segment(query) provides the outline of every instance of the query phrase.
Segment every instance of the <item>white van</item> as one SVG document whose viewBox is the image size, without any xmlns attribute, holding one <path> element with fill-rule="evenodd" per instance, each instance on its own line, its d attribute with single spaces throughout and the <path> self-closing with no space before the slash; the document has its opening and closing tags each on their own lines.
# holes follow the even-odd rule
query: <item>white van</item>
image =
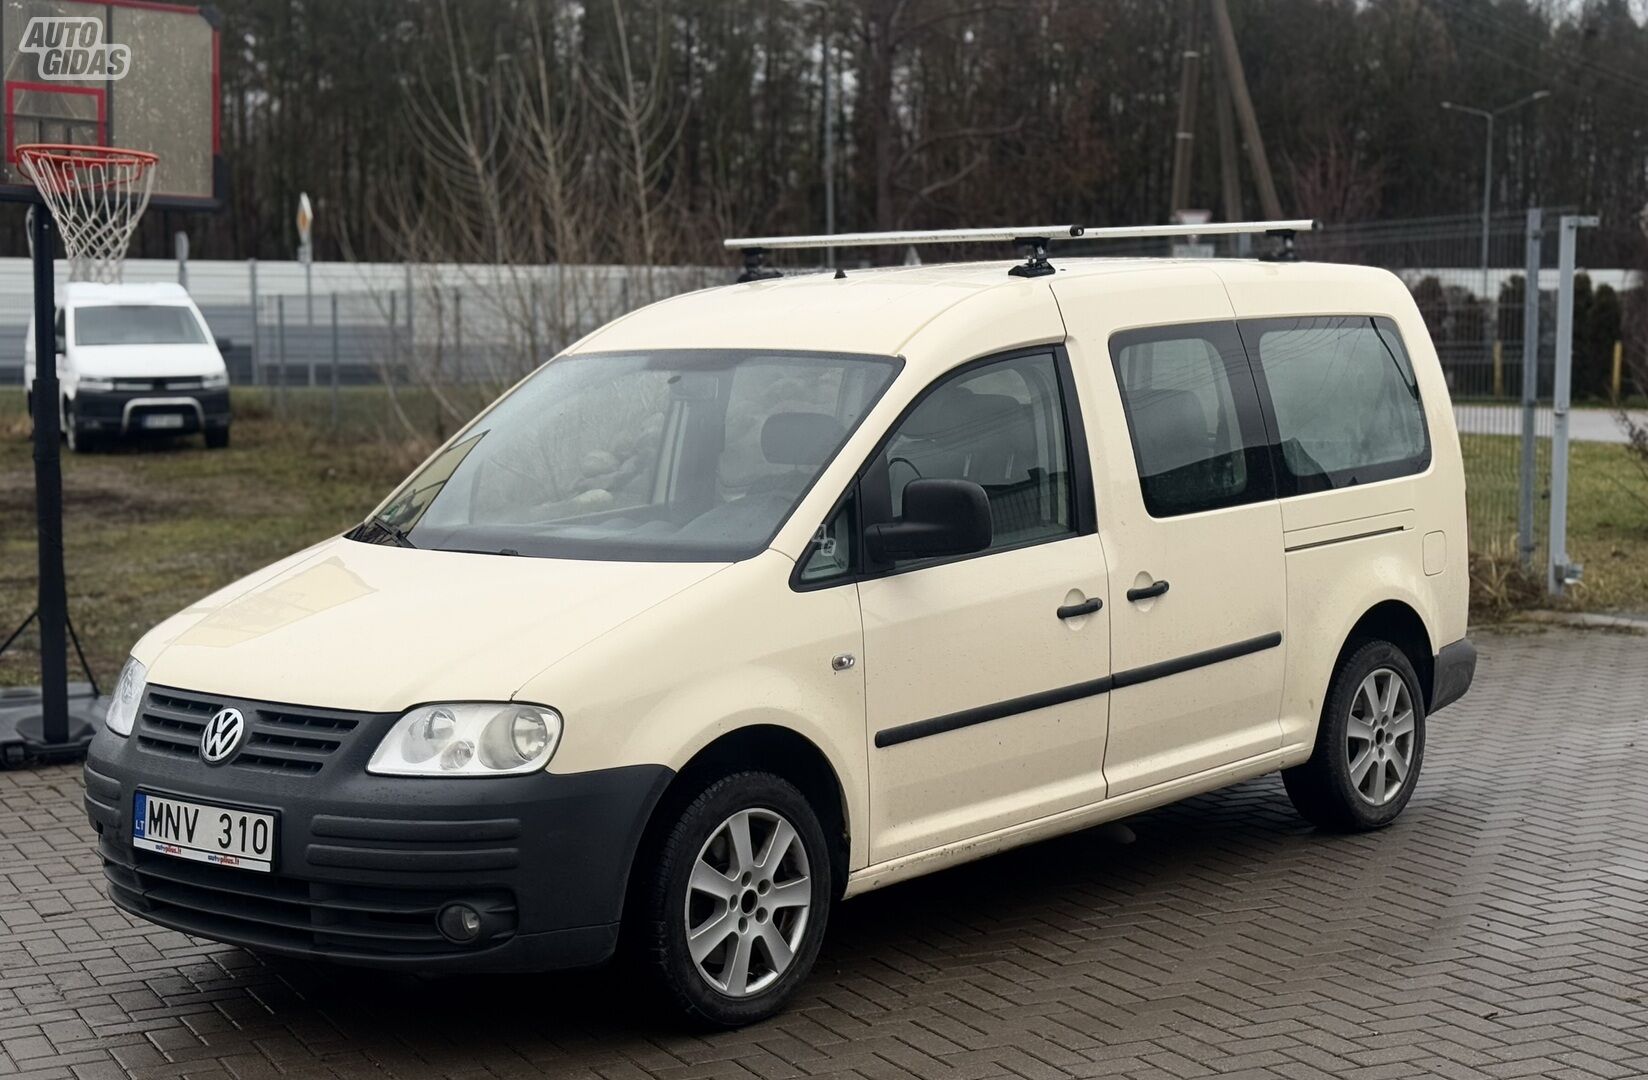
<svg viewBox="0 0 1648 1080">
<path fill-rule="evenodd" d="M 176 283 L 110 284 L 71 282 L 59 290 L 56 323 L 61 422 L 70 449 L 79 452 L 94 450 L 114 440 L 147 435 L 202 434 L 208 449 L 228 447 L 231 416 L 226 366 L 208 325 L 185 289 Z M 24 381 L 31 411 L 36 368 L 35 333 L 32 317 L 25 342 Z"/>
<path fill-rule="evenodd" d="M 395 969 L 499 971 L 594 965 L 623 947 L 685 1013 L 708 1024 L 739 1025 L 777 1011 L 809 972 L 834 902 L 998 851 L 1280 770 L 1296 808 L 1324 829 L 1375 829 L 1401 813 L 1421 773 L 1427 718 L 1468 689 L 1466 489 L 1448 391 L 1424 323 L 1402 282 L 1382 270 L 1298 263 L 1059 259 L 1057 273 L 1014 277 L 1007 263 L 929 266 L 754 281 L 665 300 L 605 326 L 538 370 L 455 436 L 360 525 L 205 598 L 150 631 L 135 647 L 85 771 L 86 803 L 115 903 L 161 925 L 271 953 Z"/>
</svg>

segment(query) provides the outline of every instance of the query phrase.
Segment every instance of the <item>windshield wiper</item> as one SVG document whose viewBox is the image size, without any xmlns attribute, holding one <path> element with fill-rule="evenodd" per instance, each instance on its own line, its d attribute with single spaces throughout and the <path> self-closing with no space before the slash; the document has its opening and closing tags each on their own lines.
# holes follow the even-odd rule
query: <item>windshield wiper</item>
<svg viewBox="0 0 1648 1080">
<path fill-rule="evenodd" d="M 406 548 L 417 548 L 402 528 L 382 518 L 374 517 L 351 532 L 350 538 L 367 543 L 382 544 L 386 541 L 391 544 Z"/>
</svg>

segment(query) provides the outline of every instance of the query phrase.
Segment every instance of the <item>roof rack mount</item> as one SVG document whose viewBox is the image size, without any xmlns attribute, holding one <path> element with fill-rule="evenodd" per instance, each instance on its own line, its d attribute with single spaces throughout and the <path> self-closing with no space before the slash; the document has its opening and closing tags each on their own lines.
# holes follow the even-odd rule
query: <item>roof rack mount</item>
<svg viewBox="0 0 1648 1080">
<path fill-rule="evenodd" d="M 1320 225 L 1315 219 L 1291 219 L 1283 220 L 1090 228 L 1076 224 L 970 229 L 924 230 L 730 238 L 724 240 L 724 248 L 745 253 L 745 272 L 740 281 L 779 276 L 778 271 L 761 266 L 767 251 L 854 247 L 888 247 L 956 243 L 1010 242 L 1027 249 L 1027 262 L 1009 270 L 1016 276 L 1040 276 L 1054 271 L 1046 259 L 1046 248 L 1053 239 L 1115 240 L 1226 235 L 1266 235 L 1280 238 L 1290 252 L 1295 233 L 1315 231 Z"/>
</svg>

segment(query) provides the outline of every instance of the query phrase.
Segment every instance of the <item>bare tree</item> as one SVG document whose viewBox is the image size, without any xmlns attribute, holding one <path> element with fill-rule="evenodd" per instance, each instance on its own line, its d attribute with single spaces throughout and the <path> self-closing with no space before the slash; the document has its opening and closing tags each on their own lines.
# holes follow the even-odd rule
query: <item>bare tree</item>
<svg viewBox="0 0 1648 1080">
<path fill-rule="evenodd" d="M 409 266 L 422 317 L 398 355 L 380 361 L 380 375 L 389 388 L 404 380 L 433 398 L 442 430 L 465 420 L 476 408 L 577 338 L 634 306 L 702 282 L 703 273 L 688 265 L 667 183 L 667 167 L 679 141 L 680 122 L 666 78 L 667 24 L 660 18 L 639 33 L 621 0 L 607 0 L 592 41 L 591 23 L 558 0 L 522 4 L 518 22 L 478 41 L 447 0 L 438 0 L 442 63 L 405 82 L 402 111 L 413 151 L 406 167 L 386 182 L 374 210 L 375 225 Z M 408 433 L 419 433 L 404 407 L 393 411 Z"/>
</svg>

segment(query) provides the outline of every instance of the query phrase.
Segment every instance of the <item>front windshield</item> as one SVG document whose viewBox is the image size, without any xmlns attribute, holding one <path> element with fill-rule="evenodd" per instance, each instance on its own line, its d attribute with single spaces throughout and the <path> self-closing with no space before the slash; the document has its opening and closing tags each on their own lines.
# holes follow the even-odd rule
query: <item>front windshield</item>
<svg viewBox="0 0 1648 1080">
<path fill-rule="evenodd" d="M 898 361 L 874 356 L 734 350 L 667 350 L 644 353 L 583 354 L 556 359 L 530 378 L 408 481 L 375 520 L 399 541 L 416 547 L 581 559 L 656 561 L 729 561 L 750 557 L 765 548 L 791 511 L 890 382 Z"/>
<path fill-rule="evenodd" d="M 111 305 L 78 308 L 75 312 L 75 343 L 80 346 L 168 344 L 203 344 L 206 338 L 191 310 L 185 306 L 141 305 Z"/>
</svg>

